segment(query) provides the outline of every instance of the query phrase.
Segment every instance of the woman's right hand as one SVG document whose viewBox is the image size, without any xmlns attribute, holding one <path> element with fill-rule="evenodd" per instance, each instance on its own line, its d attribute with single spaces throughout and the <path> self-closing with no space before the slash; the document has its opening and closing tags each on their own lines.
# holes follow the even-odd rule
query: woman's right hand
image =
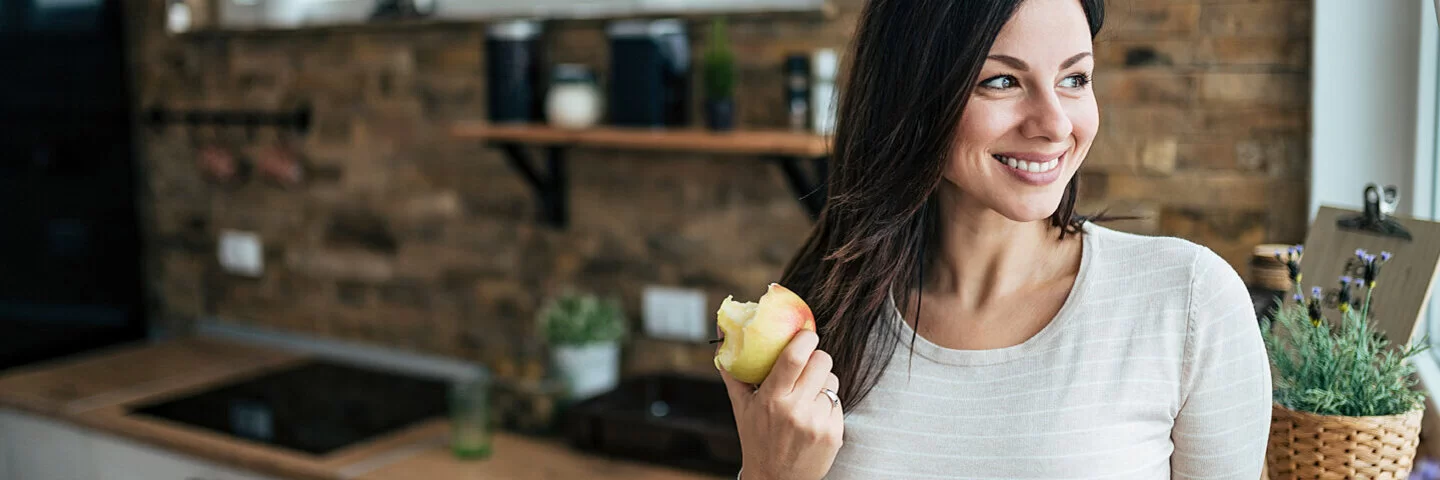
<svg viewBox="0 0 1440 480">
<path fill-rule="evenodd" d="M 742 448 L 742 480 L 820 480 L 827 474 L 842 443 L 844 428 L 842 406 L 834 406 L 822 389 L 839 390 L 838 378 L 831 372 L 832 359 L 825 351 L 817 350 L 818 336 L 813 331 L 803 330 L 796 334 L 780 355 L 767 378 L 757 388 L 733 378 L 728 372 L 720 371 L 725 382 L 735 415 Z"/>
</svg>

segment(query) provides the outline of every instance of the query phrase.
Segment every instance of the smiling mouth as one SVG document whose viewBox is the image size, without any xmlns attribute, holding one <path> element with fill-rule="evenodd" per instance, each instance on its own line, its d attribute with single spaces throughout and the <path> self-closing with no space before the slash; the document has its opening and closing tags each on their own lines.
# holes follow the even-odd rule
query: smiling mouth
<svg viewBox="0 0 1440 480">
<path fill-rule="evenodd" d="M 1042 162 L 1027 161 L 1001 155 L 992 155 L 993 158 L 1009 167 L 1023 172 L 1038 173 L 1044 173 L 1053 170 L 1059 166 L 1060 161 L 1060 157 L 1055 158 L 1048 161 Z"/>
</svg>

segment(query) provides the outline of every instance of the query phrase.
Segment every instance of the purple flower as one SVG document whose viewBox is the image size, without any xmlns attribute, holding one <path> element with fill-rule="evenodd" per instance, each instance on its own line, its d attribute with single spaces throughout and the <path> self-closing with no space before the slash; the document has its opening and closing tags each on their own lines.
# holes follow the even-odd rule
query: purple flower
<svg viewBox="0 0 1440 480">
<path fill-rule="evenodd" d="M 1303 253 L 1303 249 L 1304 249 L 1303 245 L 1297 245 L 1293 247 L 1294 251 L 1294 253 L 1299 254 Z"/>
<path fill-rule="evenodd" d="M 1383 250 L 1379 256 L 1367 253 L 1359 257 L 1363 265 L 1363 284 L 1368 288 L 1374 288 L 1379 271 L 1382 265 L 1392 258 L 1392 253 Z"/>
<path fill-rule="evenodd" d="M 1340 281 L 1342 285 L 1343 286 L 1347 286 L 1352 282 L 1353 278 L 1347 275 L 1340 277 Z"/>
<path fill-rule="evenodd" d="M 1292 283 L 1298 283 L 1300 276 L 1300 268 L 1299 255 L 1301 250 L 1299 246 L 1290 246 L 1284 254 L 1277 252 L 1274 255 L 1275 260 L 1286 266 L 1288 273 L 1288 277 Z"/>
<path fill-rule="evenodd" d="M 1356 256 L 1361 258 L 1365 257 L 1367 253 L 1364 249 L 1357 248 L 1355 251 Z"/>
<path fill-rule="evenodd" d="M 1297 293 L 1293 295 L 1293 299 L 1297 302 L 1303 302 L 1304 298 L 1302 294 Z"/>
<path fill-rule="evenodd" d="M 1313 297 L 1317 297 L 1317 298 L 1321 296 L 1322 291 L 1321 287 L 1317 286 L 1313 286 L 1311 290 L 1311 293 Z"/>
</svg>

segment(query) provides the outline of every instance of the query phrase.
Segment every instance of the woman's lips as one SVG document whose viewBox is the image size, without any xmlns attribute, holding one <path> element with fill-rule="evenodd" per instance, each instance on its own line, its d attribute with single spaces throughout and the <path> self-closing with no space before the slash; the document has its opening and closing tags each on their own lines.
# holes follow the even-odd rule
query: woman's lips
<svg viewBox="0 0 1440 480">
<path fill-rule="evenodd" d="M 1043 186 L 1054 182 L 1059 178 L 1067 153 L 1056 155 L 1005 152 L 991 155 L 1004 169 L 1019 180 L 1030 185 Z"/>
</svg>

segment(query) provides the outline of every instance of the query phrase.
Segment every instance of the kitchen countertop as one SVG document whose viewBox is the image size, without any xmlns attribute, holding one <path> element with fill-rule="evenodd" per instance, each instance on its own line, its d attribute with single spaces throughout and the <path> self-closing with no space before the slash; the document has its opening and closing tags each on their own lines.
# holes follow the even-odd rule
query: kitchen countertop
<svg viewBox="0 0 1440 480">
<path fill-rule="evenodd" d="M 72 358 L 11 370 L 0 374 L 0 406 L 69 423 L 232 467 L 279 478 L 313 480 L 492 479 L 569 479 L 696 480 L 726 478 L 638 462 L 607 458 L 570 449 L 558 439 L 535 438 L 497 431 L 493 438 L 494 455 L 484 460 L 458 460 L 448 450 L 448 422 L 442 419 L 422 423 L 369 442 L 353 445 L 322 456 L 309 455 L 165 421 L 128 415 L 127 407 L 161 397 L 200 391 L 218 384 L 294 365 L 311 358 L 304 354 L 198 337 L 98 351 Z"/>
</svg>

